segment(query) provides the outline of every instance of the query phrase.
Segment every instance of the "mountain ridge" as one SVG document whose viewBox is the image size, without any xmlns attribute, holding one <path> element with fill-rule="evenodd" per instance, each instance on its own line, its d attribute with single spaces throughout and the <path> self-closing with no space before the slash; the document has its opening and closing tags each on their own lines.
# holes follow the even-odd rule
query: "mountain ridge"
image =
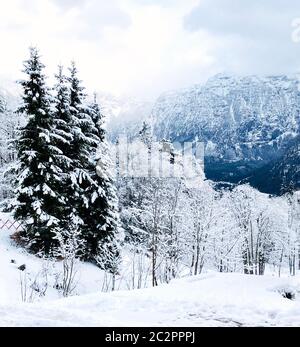
<svg viewBox="0 0 300 347">
<path fill-rule="evenodd" d="M 165 93 L 159 98 L 154 106 L 152 113 L 154 120 L 154 133 L 159 139 L 168 138 L 172 141 L 178 141 L 182 142 L 198 140 L 205 143 L 206 173 L 208 179 L 233 183 L 238 183 L 258 173 L 263 168 L 283 158 L 291 143 L 299 135 L 300 113 L 300 83 L 297 78 L 282 75 L 261 77 L 257 76 L 236 77 L 222 74 L 211 78 L 203 85 L 198 85 L 176 92 Z M 268 189 L 268 192 L 278 194 L 278 187 L 274 187 L 274 191 Z M 254 186 L 256 180 L 249 180 Z M 264 192 L 264 187 L 260 184 L 260 189 Z M 299 188 L 298 180 L 295 187 Z"/>
</svg>

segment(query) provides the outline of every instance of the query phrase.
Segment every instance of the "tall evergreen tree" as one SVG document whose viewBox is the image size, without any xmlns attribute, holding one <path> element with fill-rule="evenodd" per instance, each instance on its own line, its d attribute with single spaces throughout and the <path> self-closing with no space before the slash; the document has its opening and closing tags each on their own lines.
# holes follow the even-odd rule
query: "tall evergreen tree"
<svg viewBox="0 0 300 347">
<path fill-rule="evenodd" d="M 72 153 L 71 146 L 73 141 L 72 118 L 70 107 L 70 90 L 67 77 L 63 73 L 63 67 L 59 66 L 58 74 L 55 76 L 57 81 L 54 88 L 55 94 L 55 98 L 53 115 L 53 119 L 55 130 L 55 136 L 54 141 L 56 146 L 61 151 L 60 155 L 56 157 L 57 163 L 61 170 L 60 177 L 60 182 L 55 187 L 57 193 L 60 197 L 61 201 L 56 208 L 57 217 L 60 221 L 59 225 L 60 227 L 60 233 L 67 234 L 67 231 L 74 232 L 76 228 L 74 224 L 76 212 L 70 201 L 70 197 L 73 193 L 71 178 L 71 174 L 73 166 Z"/>
<path fill-rule="evenodd" d="M 98 145 L 93 148 L 89 166 L 89 172 L 90 176 L 96 184 L 90 186 L 90 195 L 91 199 L 87 215 L 89 219 L 88 223 L 89 227 L 86 232 L 86 236 L 88 241 L 89 251 L 93 254 L 97 254 L 96 258 L 99 265 L 104 269 L 116 273 L 118 267 L 119 257 L 119 243 L 120 239 L 119 230 L 119 216 L 117 195 L 112 171 L 113 167 L 109 153 L 109 147 L 106 138 L 106 133 L 104 129 L 104 119 L 95 95 L 94 101 L 89 110 L 96 129 L 95 135 L 98 137 Z"/>
<path fill-rule="evenodd" d="M 73 203 L 77 210 L 79 219 L 81 222 L 81 234 L 86 246 L 83 256 L 84 260 L 96 261 L 99 266 L 106 270 L 116 274 L 119 254 L 117 237 L 119 223 L 116 193 L 109 168 L 110 167 L 107 144 L 105 140 L 105 132 L 103 128 L 103 118 L 101 114 L 100 109 L 96 101 L 89 107 L 85 105 L 85 97 L 84 90 L 77 76 L 77 69 L 73 63 L 70 71 L 71 99 L 70 108 L 73 119 L 74 128 L 73 151 L 73 160 L 74 164 L 73 181 L 76 192 Z"/>
<path fill-rule="evenodd" d="M 82 229 L 84 224 L 82 217 L 84 215 L 83 211 L 89 206 L 89 197 L 86 191 L 90 184 L 94 183 L 90 177 L 87 169 L 90 161 L 91 153 L 91 148 L 97 146 L 98 142 L 98 138 L 94 135 L 96 131 L 94 124 L 89 114 L 89 110 L 85 105 L 86 96 L 84 92 L 84 87 L 81 86 L 81 82 L 78 77 L 78 72 L 74 62 L 70 69 L 70 76 L 68 79 L 69 88 L 70 92 L 69 107 L 71 118 L 72 135 L 73 137 L 70 148 L 70 158 L 72 161 L 72 169 L 70 173 L 71 185 L 71 190 L 69 196 L 69 203 L 74 209 L 74 224 L 76 228 Z M 81 234 L 83 235 L 83 230 Z"/>
<path fill-rule="evenodd" d="M 55 209 L 60 198 L 55 192 L 55 188 L 60 179 L 61 170 L 57 165 L 57 157 L 62 154 L 60 149 L 55 146 L 55 140 L 56 136 L 53 131 L 54 125 L 51 110 L 51 99 L 50 94 L 45 82 L 44 67 L 40 60 L 39 51 L 35 48 L 30 48 L 30 58 L 24 64 L 24 72 L 27 76 L 27 79 L 20 82 L 23 88 L 23 104 L 17 112 L 24 114 L 27 119 L 27 123 L 24 127 L 20 129 L 16 145 L 18 153 L 18 162 L 16 182 L 16 204 L 14 214 L 16 219 L 23 223 L 24 229 L 22 235 L 28 242 L 28 247 L 35 252 L 42 252 L 49 255 L 55 242 L 55 231 L 60 221 L 56 217 L 56 213 Z"/>
</svg>

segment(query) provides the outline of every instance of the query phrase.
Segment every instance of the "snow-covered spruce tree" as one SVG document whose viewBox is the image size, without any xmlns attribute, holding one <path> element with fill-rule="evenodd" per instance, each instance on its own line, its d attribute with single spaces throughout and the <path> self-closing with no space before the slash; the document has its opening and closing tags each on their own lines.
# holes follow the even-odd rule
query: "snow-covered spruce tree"
<svg viewBox="0 0 300 347">
<path fill-rule="evenodd" d="M 116 189 L 113 178 L 113 167 L 109 153 L 109 147 L 106 138 L 106 133 L 104 129 L 104 118 L 101 112 L 95 95 L 94 103 L 90 107 L 89 111 L 96 130 L 95 134 L 99 141 L 97 146 L 92 150 L 92 157 L 90 158 L 89 169 L 90 176 L 97 185 L 90 185 L 91 202 L 89 206 L 89 212 L 87 216 L 89 219 L 88 225 L 89 229 L 85 235 L 85 240 L 91 249 L 87 250 L 94 254 L 95 252 L 98 265 L 116 275 L 118 269 L 120 252 L 119 247 L 120 236 L 118 232 L 120 223 L 119 218 L 118 202 Z M 90 232 L 90 239 L 87 237 Z"/>
<path fill-rule="evenodd" d="M 75 206 L 81 225 L 81 236 L 85 243 L 85 248 L 83 256 L 83 260 L 94 261 L 102 268 L 113 273 L 117 272 L 118 262 L 119 258 L 118 235 L 119 220 L 118 213 L 116 192 L 113 183 L 112 176 L 109 170 L 110 165 L 108 153 L 108 148 L 105 138 L 105 132 L 103 128 L 103 118 L 96 101 L 89 107 L 85 105 L 85 98 L 84 89 L 81 85 L 81 81 L 78 79 L 76 66 L 73 63 L 70 70 L 71 74 L 69 80 L 71 87 L 70 109 L 72 117 L 73 130 L 74 136 L 71 148 L 72 148 L 73 169 L 72 180 L 75 193 L 72 199 L 72 205 Z"/>
<path fill-rule="evenodd" d="M 94 124 L 97 130 L 96 136 L 100 139 L 100 142 L 105 142 L 106 138 L 106 132 L 104 129 L 104 117 L 101 112 L 99 105 L 97 101 L 97 95 L 98 94 L 94 93 L 94 98 L 93 102 L 89 107 L 89 113 Z"/>
<path fill-rule="evenodd" d="M 30 48 L 30 58 L 24 63 L 24 73 L 27 75 L 27 79 L 20 82 L 23 88 L 23 105 L 19 108 L 18 112 L 24 115 L 27 119 L 26 125 L 20 129 L 16 144 L 18 159 L 16 182 L 16 204 L 14 212 L 15 219 L 23 223 L 24 229 L 22 235 L 28 243 L 28 248 L 37 253 L 41 252 L 45 254 L 50 254 L 56 242 L 55 238 L 55 231 L 58 226 L 59 222 L 57 218 L 57 207 L 60 203 L 60 197 L 55 193 L 55 188 L 60 180 L 61 169 L 57 165 L 58 162 L 57 157 L 61 155 L 60 149 L 55 146 L 55 140 L 57 137 L 54 131 L 54 124 L 51 111 L 51 97 L 45 83 L 44 66 L 41 62 L 38 50 L 35 48 Z"/>
<path fill-rule="evenodd" d="M 55 95 L 54 100 L 53 120 L 55 128 L 54 144 L 60 151 L 60 155 L 56 156 L 57 164 L 61 168 L 60 177 L 61 181 L 56 185 L 55 189 L 60 198 L 60 204 L 57 205 L 56 212 L 60 221 L 59 224 L 60 228 L 59 233 L 60 233 L 59 238 L 64 237 L 65 239 L 69 237 L 70 233 L 74 233 L 78 232 L 77 215 L 75 207 L 72 204 L 71 198 L 74 193 L 71 177 L 71 174 L 73 169 L 72 150 L 71 145 L 74 139 L 73 132 L 73 127 L 72 116 L 70 108 L 70 91 L 68 79 L 63 72 L 63 67 L 59 66 L 57 75 L 55 76 L 57 81 L 54 88 Z"/>
</svg>

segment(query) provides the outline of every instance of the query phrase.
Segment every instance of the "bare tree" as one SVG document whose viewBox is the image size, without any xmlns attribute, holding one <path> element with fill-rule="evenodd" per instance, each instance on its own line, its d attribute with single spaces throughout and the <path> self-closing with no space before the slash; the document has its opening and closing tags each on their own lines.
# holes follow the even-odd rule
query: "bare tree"
<svg viewBox="0 0 300 347">
<path fill-rule="evenodd" d="M 59 243 L 59 247 L 55 254 L 58 259 L 61 259 L 62 263 L 61 284 L 61 288 L 63 296 L 66 297 L 70 296 L 76 288 L 77 284 L 78 267 L 79 261 L 79 256 L 84 246 L 84 243 L 79 236 L 80 236 L 80 232 L 77 229 L 73 232 L 56 232 L 56 238 Z"/>
</svg>

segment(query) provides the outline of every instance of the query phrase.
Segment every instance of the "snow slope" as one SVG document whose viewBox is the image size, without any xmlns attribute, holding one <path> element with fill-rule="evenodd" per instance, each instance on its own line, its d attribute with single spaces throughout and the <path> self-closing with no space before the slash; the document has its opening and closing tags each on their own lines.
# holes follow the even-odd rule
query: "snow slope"
<svg viewBox="0 0 300 347">
<path fill-rule="evenodd" d="M 99 293 L 55 301 L 50 303 L 34 304 L 0 305 L 0 326 L 113 326 L 185 326 L 190 327 L 195 326 L 300 326 L 300 302 L 285 299 L 275 290 L 286 284 L 282 281 L 269 277 L 262 278 L 232 274 L 231 275 L 211 274 L 177 281 L 158 288 L 127 292 L 118 292 L 106 294 Z"/>
<path fill-rule="evenodd" d="M 181 326 L 300 326 L 300 301 L 297 297 L 294 301 L 283 298 L 280 292 L 284 289 L 288 289 L 296 293 L 300 298 L 300 278 L 281 278 L 270 276 L 259 277 L 236 274 L 221 274 L 210 272 L 197 277 L 188 277 L 157 288 L 152 288 L 134 291 L 120 291 L 112 293 L 101 293 L 103 278 L 103 272 L 90 264 L 80 264 L 80 278 L 76 292 L 77 296 L 66 299 L 60 297 L 59 292 L 52 287 L 52 280 L 59 269 L 60 263 L 51 264 L 49 272 L 49 288 L 46 297 L 35 297 L 34 303 L 22 303 L 20 295 L 20 278 L 24 273 L 18 270 L 18 266 L 26 263 L 28 276 L 33 276 L 40 271 L 43 261 L 12 245 L 9 231 L 0 231 L 0 326 L 41 326 L 45 327 L 64 326 Z M 10 263 L 13 258 L 17 264 Z"/>
<path fill-rule="evenodd" d="M 33 255 L 29 254 L 23 249 L 16 246 L 10 238 L 12 230 L 0 230 L 0 304 L 14 304 L 22 302 L 20 279 L 24 281 L 26 275 L 27 283 L 27 301 L 31 301 L 35 302 L 55 300 L 61 298 L 61 293 L 54 288 L 57 276 L 61 273 L 62 267 L 62 263 L 51 261 L 47 261 L 38 258 Z M 79 263 L 77 267 L 78 274 L 77 277 L 77 286 L 74 295 L 79 295 L 88 294 L 93 292 L 102 290 L 104 278 L 104 273 L 95 266 L 87 263 Z M 47 291 L 45 296 L 41 296 L 29 287 L 34 281 L 40 288 L 44 288 L 47 281 Z M 0 228 L 1 226 L 1 219 L 5 221 L 8 220 L 13 221 L 9 214 L 0 213 Z M 26 270 L 24 273 L 17 268 L 26 264 Z M 30 297 L 32 293 L 32 301 Z"/>
</svg>

